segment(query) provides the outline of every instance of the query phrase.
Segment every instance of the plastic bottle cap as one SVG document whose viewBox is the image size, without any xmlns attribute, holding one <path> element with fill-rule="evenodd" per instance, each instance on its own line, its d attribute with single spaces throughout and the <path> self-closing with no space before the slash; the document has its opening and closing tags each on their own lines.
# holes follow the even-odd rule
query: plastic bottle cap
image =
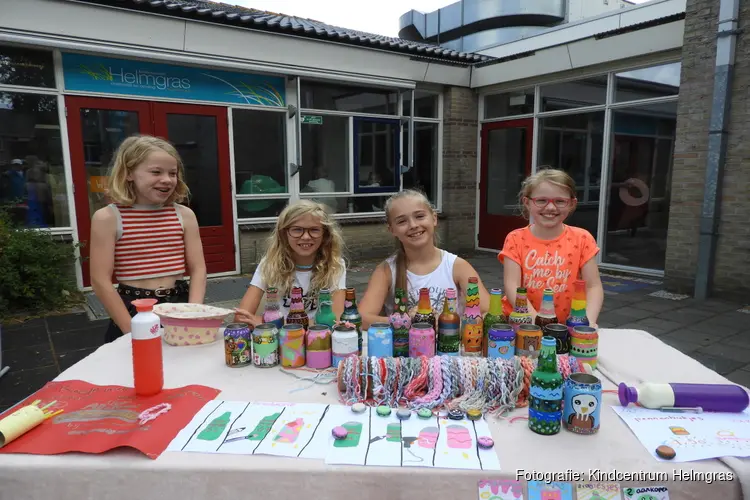
<svg viewBox="0 0 750 500">
<path fill-rule="evenodd" d="M 618 396 L 622 407 L 626 407 L 630 403 L 636 403 L 638 399 L 637 389 L 633 387 L 629 387 L 624 383 L 620 383 L 618 387 Z"/>
<path fill-rule="evenodd" d="M 132 305 L 136 307 L 137 312 L 147 312 L 152 311 L 153 307 L 158 303 L 158 299 L 139 299 L 132 301 Z"/>
</svg>

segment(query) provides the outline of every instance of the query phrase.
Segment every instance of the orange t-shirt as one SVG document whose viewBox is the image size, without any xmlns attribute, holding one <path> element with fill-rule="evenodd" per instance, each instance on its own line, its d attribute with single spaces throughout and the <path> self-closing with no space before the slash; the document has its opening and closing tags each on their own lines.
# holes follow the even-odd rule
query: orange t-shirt
<svg viewBox="0 0 750 500">
<path fill-rule="evenodd" d="M 562 235 L 552 240 L 542 240 L 533 235 L 529 226 L 512 231 L 505 239 L 503 250 L 498 254 L 498 260 L 502 263 L 506 257 L 520 265 L 522 272 L 522 286 L 526 288 L 529 301 L 536 311 L 540 309 L 544 288 L 551 288 L 555 291 L 554 302 L 558 321 L 565 323 L 570 312 L 573 290 L 573 282 L 579 278 L 580 272 L 585 263 L 595 256 L 600 251 L 593 236 L 587 231 L 581 228 L 565 225 Z M 512 312 L 513 307 L 504 295 L 503 306 L 506 316 Z"/>
</svg>

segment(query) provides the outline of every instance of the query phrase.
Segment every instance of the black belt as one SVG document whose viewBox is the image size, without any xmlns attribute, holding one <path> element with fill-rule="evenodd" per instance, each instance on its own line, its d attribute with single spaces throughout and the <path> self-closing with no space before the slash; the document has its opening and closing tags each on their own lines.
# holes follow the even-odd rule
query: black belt
<svg viewBox="0 0 750 500">
<path fill-rule="evenodd" d="M 190 292 L 189 291 L 189 284 L 185 281 L 178 281 L 174 287 L 170 288 L 160 288 L 152 290 L 134 287 L 122 284 L 118 285 L 118 293 L 123 296 L 142 298 L 150 298 L 148 297 L 162 298 L 174 296 Z"/>
</svg>

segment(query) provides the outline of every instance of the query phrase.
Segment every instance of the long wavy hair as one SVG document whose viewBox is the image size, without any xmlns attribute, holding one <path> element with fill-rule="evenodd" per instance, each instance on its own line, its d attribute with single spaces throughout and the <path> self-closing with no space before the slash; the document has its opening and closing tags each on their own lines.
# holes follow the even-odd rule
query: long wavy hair
<svg viewBox="0 0 750 500">
<path fill-rule="evenodd" d="M 437 218 L 437 212 L 425 194 L 419 190 L 411 189 L 405 189 L 389 198 L 386 202 L 385 207 L 386 218 L 389 225 L 391 224 L 391 210 L 393 202 L 401 199 L 412 198 L 422 203 L 431 212 L 433 217 Z M 408 293 L 407 271 L 408 263 L 404 247 L 401 241 L 395 237 L 396 255 L 395 264 L 397 276 L 393 277 L 395 284 L 395 288 L 399 288 Z M 440 243 L 436 227 L 433 233 L 433 244 L 437 247 Z"/>
<path fill-rule="evenodd" d="M 268 287 L 276 287 L 282 296 L 290 292 L 293 285 L 296 268 L 293 258 L 294 253 L 289 243 L 287 229 L 293 225 L 295 221 L 306 215 L 310 215 L 319 221 L 323 227 L 322 241 L 314 260 L 310 288 L 305 292 L 309 295 L 317 295 L 321 289 L 327 288 L 333 290 L 338 289 L 338 283 L 345 270 L 343 256 L 345 247 L 340 227 L 327 211 L 324 205 L 308 200 L 302 200 L 286 206 L 279 216 L 275 227 L 268 239 L 262 272 L 262 278 Z"/>
<path fill-rule="evenodd" d="M 127 180 L 128 175 L 146 160 L 151 153 L 157 151 L 164 151 L 175 159 L 177 164 L 177 184 L 174 191 L 166 201 L 165 205 L 182 202 L 187 199 L 190 193 L 185 181 L 184 165 L 180 156 L 177 151 L 169 142 L 156 137 L 145 135 L 134 135 L 127 138 L 120 144 L 115 155 L 108 181 L 107 197 L 114 203 L 129 206 L 135 203 L 137 196 L 133 182 Z"/>
</svg>

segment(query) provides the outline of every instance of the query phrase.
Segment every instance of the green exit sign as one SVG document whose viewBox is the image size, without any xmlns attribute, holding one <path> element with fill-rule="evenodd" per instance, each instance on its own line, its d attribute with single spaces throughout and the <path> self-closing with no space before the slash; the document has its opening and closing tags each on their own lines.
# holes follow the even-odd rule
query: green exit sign
<svg viewBox="0 0 750 500">
<path fill-rule="evenodd" d="M 323 121 L 323 116 L 317 115 L 303 115 L 302 118 L 302 124 L 322 125 Z"/>
</svg>

